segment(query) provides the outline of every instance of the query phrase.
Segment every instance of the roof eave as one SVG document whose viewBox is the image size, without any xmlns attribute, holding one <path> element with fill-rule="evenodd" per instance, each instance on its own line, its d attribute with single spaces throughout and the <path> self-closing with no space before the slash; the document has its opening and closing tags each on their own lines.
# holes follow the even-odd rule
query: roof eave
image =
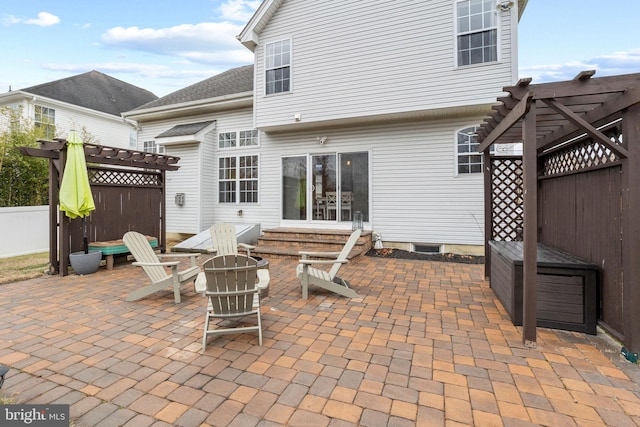
<svg viewBox="0 0 640 427">
<path fill-rule="evenodd" d="M 235 109 L 253 105 L 253 91 L 248 91 L 235 94 L 203 99 L 181 103 L 166 105 L 147 109 L 133 110 L 128 112 L 122 113 L 123 117 L 134 120 L 152 120 L 172 115 L 183 115 L 194 110 L 200 110 L 207 107 L 212 110 Z"/>
<path fill-rule="evenodd" d="M 259 35 L 264 28 L 283 2 L 283 0 L 264 0 L 261 4 L 246 25 L 241 32 L 236 38 L 246 47 L 253 52 L 255 48 L 259 43 Z"/>
</svg>

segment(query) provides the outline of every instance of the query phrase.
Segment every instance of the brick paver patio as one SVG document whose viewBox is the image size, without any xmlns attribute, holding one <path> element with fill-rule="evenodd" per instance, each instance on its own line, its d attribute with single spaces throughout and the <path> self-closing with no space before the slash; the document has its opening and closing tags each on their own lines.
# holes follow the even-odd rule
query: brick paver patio
<svg viewBox="0 0 640 427">
<path fill-rule="evenodd" d="M 124 302 L 125 295 L 146 280 L 139 269 L 126 264 L 88 276 L 47 277 L 0 286 L 0 363 L 11 367 L 2 391 L 23 403 L 67 403 L 77 426 L 331 426 L 501 426 L 547 425 L 552 426 L 640 426 L 640 367 L 621 359 L 619 346 L 604 337 L 539 328 L 537 349 L 523 347 L 520 328 L 514 327 L 483 277 L 483 266 L 364 257 L 341 271 L 363 298 L 349 300 L 312 287 L 309 300 L 303 301 L 295 273 L 295 260 L 272 260 L 270 296 L 263 300 L 264 346 L 258 346 L 256 334 L 229 335 L 211 339 L 205 353 L 201 353 L 204 299 L 185 286 L 182 303 L 174 304 L 170 289 L 136 302 Z"/>
</svg>

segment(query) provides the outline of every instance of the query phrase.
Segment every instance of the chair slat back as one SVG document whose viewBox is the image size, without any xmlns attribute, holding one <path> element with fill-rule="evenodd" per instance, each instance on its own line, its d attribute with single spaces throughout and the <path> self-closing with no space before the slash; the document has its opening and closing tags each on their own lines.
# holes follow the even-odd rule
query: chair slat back
<svg viewBox="0 0 640 427">
<path fill-rule="evenodd" d="M 355 245 L 360 236 L 361 232 L 360 228 L 353 231 L 345 245 L 336 260 L 340 261 L 348 259 L 349 254 Z M 333 279 L 337 274 L 342 265 L 341 263 L 334 264 L 329 272 L 331 278 Z"/>
<path fill-rule="evenodd" d="M 209 297 L 215 313 L 219 315 L 232 315 L 252 312 L 254 295 L 257 291 L 257 260 L 243 255 L 218 255 L 204 262 L 203 267 L 206 277 L 206 290 L 205 294 Z"/>
<path fill-rule="evenodd" d="M 123 241 L 129 251 L 134 257 L 136 261 L 141 262 L 160 262 L 160 261 L 146 237 L 140 233 L 133 231 L 128 231 L 123 237 Z M 142 268 L 153 283 L 163 280 L 167 276 L 167 272 L 163 266 L 143 266 Z"/>
<path fill-rule="evenodd" d="M 213 247 L 217 250 L 216 255 L 238 255 L 238 248 L 236 232 L 236 228 L 233 224 L 225 223 L 216 223 L 210 229 L 210 231 Z"/>
</svg>

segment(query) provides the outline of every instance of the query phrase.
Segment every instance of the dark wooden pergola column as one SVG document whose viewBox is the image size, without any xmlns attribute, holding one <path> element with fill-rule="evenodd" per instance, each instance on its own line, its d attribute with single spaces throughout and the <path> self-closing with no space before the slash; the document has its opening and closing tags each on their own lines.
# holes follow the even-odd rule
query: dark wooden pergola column
<svg viewBox="0 0 640 427">
<path fill-rule="evenodd" d="M 631 360 L 637 360 L 640 352 L 640 205 L 640 104 L 636 104 L 623 111 L 622 122 L 623 143 L 628 152 L 628 157 L 623 160 L 622 194 L 623 198 L 623 216 L 622 220 L 623 232 L 623 278 L 623 310 L 625 322 L 624 345 L 623 352 L 628 352 L 627 358 Z"/>
</svg>

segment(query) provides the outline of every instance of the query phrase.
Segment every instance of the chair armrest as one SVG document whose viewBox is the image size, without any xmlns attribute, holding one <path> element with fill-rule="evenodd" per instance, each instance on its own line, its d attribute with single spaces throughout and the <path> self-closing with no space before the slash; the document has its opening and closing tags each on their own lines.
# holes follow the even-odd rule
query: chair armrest
<svg viewBox="0 0 640 427">
<path fill-rule="evenodd" d="M 335 263 L 345 264 L 349 262 L 347 259 L 341 260 L 329 260 L 301 259 L 300 261 L 299 259 L 299 264 L 305 265 L 320 264 L 337 264 Z"/>
<path fill-rule="evenodd" d="M 179 258 L 193 257 L 197 257 L 201 255 L 200 253 L 179 253 L 171 252 L 173 253 L 160 254 L 156 255 L 160 258 L 172 257 Z"/>
<path fill-rule="evenodd" d="M 253 250 L 257 247 L 255 246 L 244 243 L 238 243 L 238 247 L 241 248 L 251 250 Z"/>
<path fill-rule="evenodd" d="M 337 258 L 340 254 L 340 252 L 320 252 L 302 251 L 298 251 L 299 255 L 301 255 L 303 259 L 306 259 L 310 257 L 327 258 Z"/>
<path fill-rule="evenodd" d="M 179 265 L 179 261 L 163 262 L 137 262 L 137 261 L 132 263 L 132 265 L 137 266 L 142 266 L 140 267 L 147 266 L 175 266 Z"/>
<path fill-rule="evenodd" d="M 213 247 L 208 247 L 204 250 L 206 250 L 208 254 L 213 254 L 217 253 L 217 249 Z"/>
<path fill-rule="evenodd" d="M 168 253 L 166 254 L 161 254 L 157 255 L 159 259 L 160 258 L 172 257 L 175 258 L 185 258 L 189 257 L 191 260 L 191 264 L 192 266 L 196 266 L 196 258 L 201 255 L 199 254 L 201 253 Z"/>
</svg>

